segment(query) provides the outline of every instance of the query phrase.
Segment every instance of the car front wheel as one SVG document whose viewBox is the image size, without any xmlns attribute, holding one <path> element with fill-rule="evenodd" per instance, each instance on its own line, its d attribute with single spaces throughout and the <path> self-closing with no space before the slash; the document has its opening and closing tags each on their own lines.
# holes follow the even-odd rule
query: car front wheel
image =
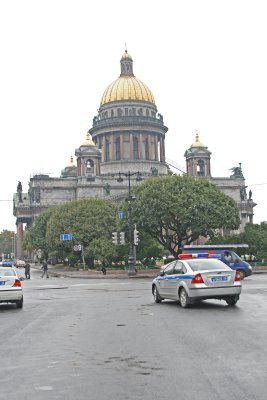
<svg viewBox="0 0 267 400">
<path fill-rule="evenodd" d="M 179 295 L 180 303 L 181 307 L 183 308 L 187 308 L 189 304 L 188 296 L 184 288 L 183 287 L 180 291 Z"/>
<path fill-rule="evenodd" d="M 156 303 L 160 303 L 162 300 L 161 296 L 160 296 L 156 286 L 155 285 L 153 292 L 154 300 Z"/>
</svg>

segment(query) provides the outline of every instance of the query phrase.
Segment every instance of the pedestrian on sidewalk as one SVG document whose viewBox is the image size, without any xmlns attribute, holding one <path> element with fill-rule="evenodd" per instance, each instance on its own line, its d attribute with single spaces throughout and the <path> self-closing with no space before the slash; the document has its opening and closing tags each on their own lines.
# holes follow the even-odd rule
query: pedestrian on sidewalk
<svg viewBox="0 0 267 400">
<path fill-rule="evenodd" d="M 30 279 L 30 265 L 29 261 L 26 261 L 25 268 L 25 279 Z"/>
<path fill-rule="evenodd" d="M 43 273 L 41 276 L 42 279 L 46 274 L 46 278 L 49 278 L 48 273 L 48 265 L 46 260 L 44 260 L 42 265 Z"/>
</svg>

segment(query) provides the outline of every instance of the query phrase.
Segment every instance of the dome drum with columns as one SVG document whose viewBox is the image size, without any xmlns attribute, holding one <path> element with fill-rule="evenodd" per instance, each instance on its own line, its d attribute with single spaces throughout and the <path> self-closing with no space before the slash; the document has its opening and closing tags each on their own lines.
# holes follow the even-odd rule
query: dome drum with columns
<svg viewBox="0 0 267 400">
<path fill-rule="evenodd" d="M 98 114 L 93 120 L 93 126 L 90 131 L 92 138 L 98 147 L 102 150 L 101 171 L 102 175 L 113 173 L 132 171 L 139 171 L 143 174 L 151 174 L 151 168 L 156 168 L 159 175 L 165 175 L 167 172 L 167 166 L 165 162 L 165 134 L 168 129 L 164 124 L 162 115 L 157 112 L 154 97 L 149 88 L 141 81 L 134 76 L 133 71 L 133 62 L 131 57 L 126 50 L 121 59 L 121 72 L 120 77 L 108 86 L 101 99 L 100 108 Z"/>
</svg>

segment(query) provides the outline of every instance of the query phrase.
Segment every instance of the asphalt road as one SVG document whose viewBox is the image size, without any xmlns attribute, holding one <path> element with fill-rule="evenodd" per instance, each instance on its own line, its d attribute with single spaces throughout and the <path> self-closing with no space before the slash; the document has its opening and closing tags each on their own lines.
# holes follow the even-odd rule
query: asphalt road
<svg viewBox="0 0 267 400">
<path fill-rule="evenodd" d="M 209 300 L 184 310 L 176 302 L 166 301 L 156 305 L 151 295 L 151 279 L 104 279 L 40 278 L 40 272 L 32 270 L 32 279 L 23 283 L 25 301 L 23 310 L 18 310 L 12 305 L 0 305 L 0 399 L 40 400 L 45 399 L 76 400 L 168 400 L 176 399 L 185 400 L 266 400 L 267 374 L 267 275 L 255 275 L 244 280 L 242 293 L 237 307 L 228 307 L 224 301 Z"/>
</svg>

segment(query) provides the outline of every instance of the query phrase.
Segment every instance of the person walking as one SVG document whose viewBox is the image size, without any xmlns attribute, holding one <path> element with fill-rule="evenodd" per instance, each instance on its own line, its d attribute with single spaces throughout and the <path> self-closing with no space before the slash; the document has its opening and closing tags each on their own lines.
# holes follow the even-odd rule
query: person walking
<svg viewBox="0 0 267 400">
<path fill-rule="evenodd" d="M 30 279 L 30 265 L 29 261 L 26 261 L 25 268 L 25 279 Z"/>
<path fill-rule="evenodd" d="M 48 272 L 48 267 L 47 262 L 48 261 L 44 260 L 42 265 L 43 273 L 41 276 L 42 279 L 44 276 L 45 274 L 47 279 L 48 277 L 49 279 Z"/>
</svg>

